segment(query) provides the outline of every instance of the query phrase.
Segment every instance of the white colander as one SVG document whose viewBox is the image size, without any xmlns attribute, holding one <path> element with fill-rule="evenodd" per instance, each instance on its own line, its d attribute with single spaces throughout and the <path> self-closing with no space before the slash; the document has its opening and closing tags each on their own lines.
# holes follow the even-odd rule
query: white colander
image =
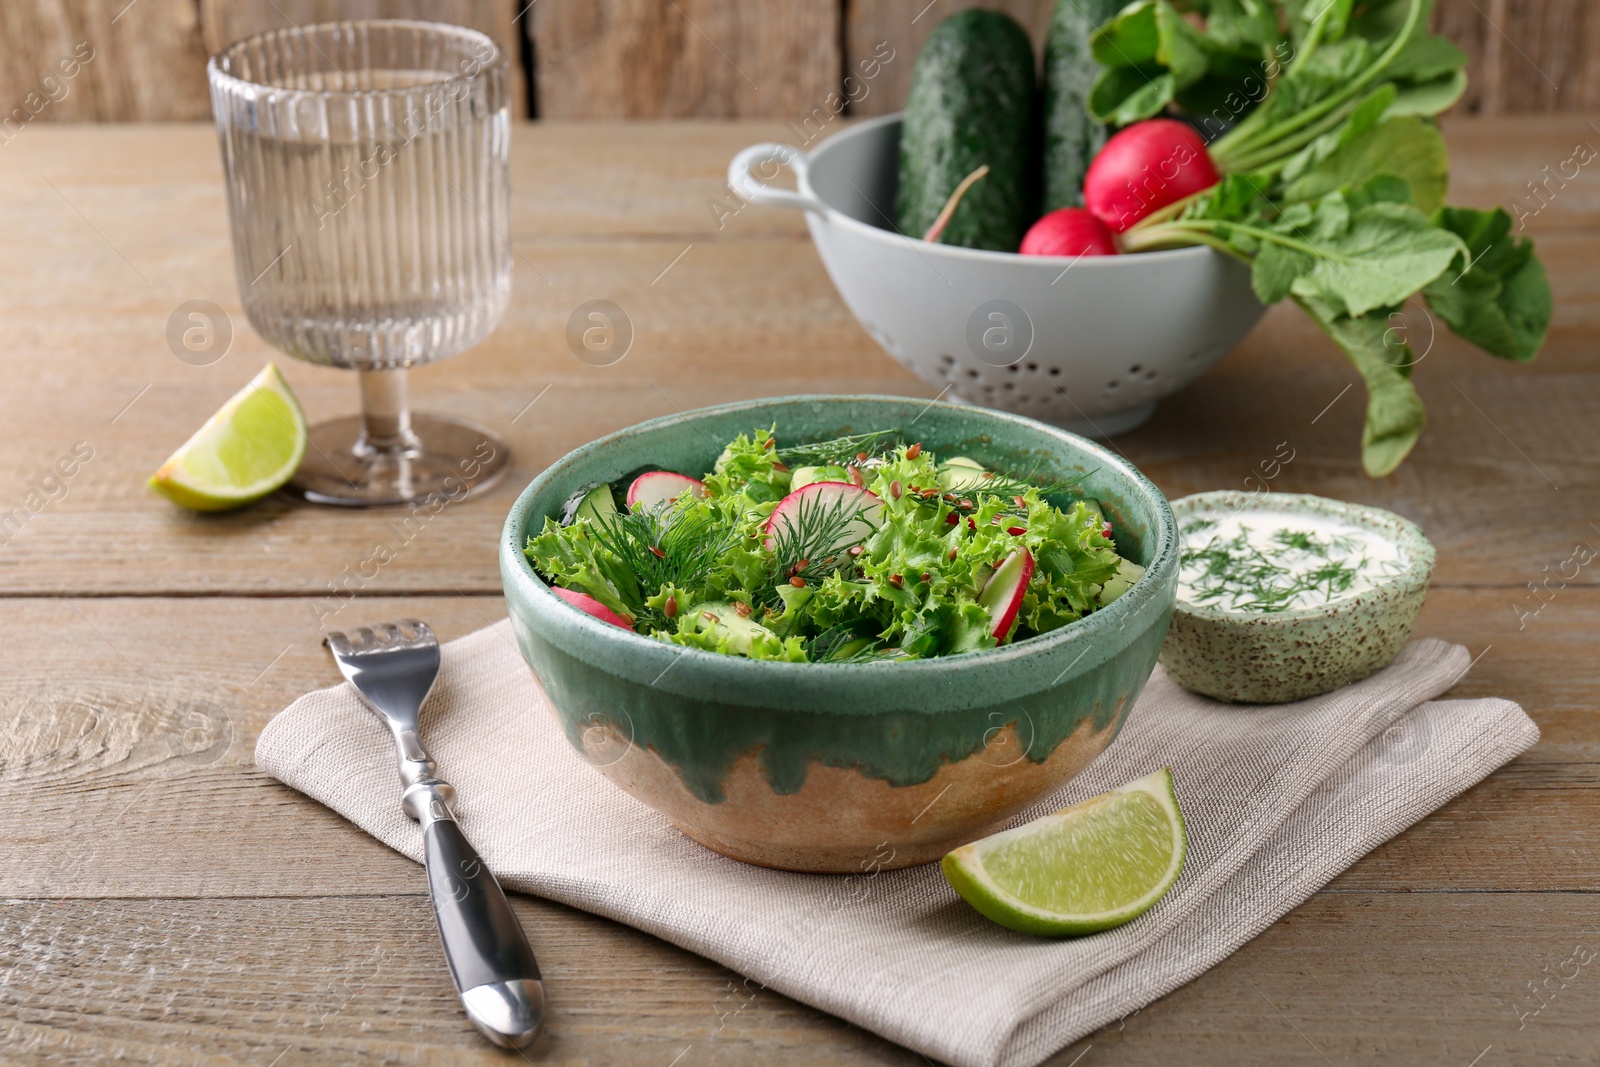
<svg viewBox="0 0 1600 1067">
<path fill-rule="evenodd" d="M 896 360 L 961 400 L 1031 416 L 1088 435 L 1107 436 L 1132 428 L 1150 417 L 1157 399 L 1181 388 L 1213 366 L 1252 329 L 1265 310 L 1251 291 L 1248 267 L 1206 247 L 1108 257 L 1036 257 L 952 247 L 909 238 L 893 228 L 901 117 L 893 115 L 860 123 L 827 139 L 809 154 L 776 142 L 755 145 L 740 152 L 729 166 L 730 187 L 751 204 L 802 208 L 819 255 L 843 299 L 868 333 Z M 782 163 L 795 170 L 798 192 L 766 186 Z"/>
</svg>

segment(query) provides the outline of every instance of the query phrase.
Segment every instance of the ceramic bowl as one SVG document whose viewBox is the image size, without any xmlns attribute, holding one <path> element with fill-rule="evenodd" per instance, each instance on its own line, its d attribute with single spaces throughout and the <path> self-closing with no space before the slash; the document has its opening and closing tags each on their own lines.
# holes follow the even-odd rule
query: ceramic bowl
<svg viewBox="0 0 1600 1067">
<path fill-rule="evenodd" d="M 806 152 L 775 142 L 743 150 L 730 164 L 730 188 L 749 203 L 803 209 L 819 256 L 845 303 L 869 334 L 896 360 L 961 400 L 1032 416 L 1094 437 L 1118 434 L 1149 419 L 1157 399 L 1190 384 L 1248 335 L 1265 311 L 1251 288 L 1249 267 L 1206 247 L 1107 257 L 1042 257 L 960 248 L 910 239 L 894 229 L 901 116 L 893 115 L 857 123 Z M 795 171 L 797 191 L 769 187 L 761 181 L 776 177 L 783 163 Z"/>
<path fill-rule="evenodd" d="M 1425 597 L 1437 553 L 1416 524 L 1387 510 L 1308 495 L 1225 491 L 1194 494 L 1171 505 L 1181 528 L 1186 518 L 1202 512 L 1247 508 L 1321 515 L 1368 529 L 1398 545 L 1407 564 L 1401 572 L 1364 591 L 1322 606 L 1269 614 L 1228 612 L 1179 600 L 1160 660 L 1167 672 L 1186 689 L 1230 703 L 1285 703 L 1328 692 L 1366 677 L 1392 662 L 1406 641 Z"/>
<path fill-rule="evenodd" d="M 1120 456 L 1076 435 L 1015 415 L 909 398 L 813 396 L 741 402 L 653 420 L 582 446 L 545 470 L 520 495 L 506 522 L 500 553 L 503 581 L 517 640 L 575 751 L 618 786 L 665 815 L 695 841 L 737 860 L 792 870 L 850 872 L 924 863 L 986 833 L 1074 777 L 1115 738 L 1157 659 L 1175 597 L 1178 541 L 1170 509 L 1158 489 Z M 613 480 L 645 463 L 697 474 L 710 468 L 723 443 L 742 432 L 776 423 L 781 441 L 799 443 L 887 427 L 907 427 L 927 448 L 1049 478 L 1086 474 L 1085 488 L 1107 510 L 1120 551 L 1148 569 L 1140 582 L 1106 609 L 1052 633 L 981 652 L 921 661 L 845 664 L 759 662 L 666 644 L 605 624 L 570 607 L 551 593 L 522 553 L 527 539 L 579 486 Z"/>
</svg>

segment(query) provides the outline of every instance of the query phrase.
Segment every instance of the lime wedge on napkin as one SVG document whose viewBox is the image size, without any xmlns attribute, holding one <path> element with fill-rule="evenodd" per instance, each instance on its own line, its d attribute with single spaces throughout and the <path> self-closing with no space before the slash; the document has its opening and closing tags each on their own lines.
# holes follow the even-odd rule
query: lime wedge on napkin
<svg viewBox="0 0 1600 1067">
<path fill-rule="evenodd" d="M 150 479 L 149 486 L 179 506 L 199 511 L 214 511 L 241 506 L 264 497 L 286 483 L 298 468 L 306 448 L 306 425 L 302 409 L 276 366 L 269 363 L 250 383 L 228 400 L 199 430 L 172 455 Z"/>
<path fill-rule="evenodd" d="M 954 889 L 985 917 L 1014 930 L 1043 935 L 1083 935 L 1121 925 L 1146 912 L 1177 880 L 1186 854 L 1186 833 L 1168 769 L 1163 769 L 1117 789 L 1013 829 L 994 834 L 954 850 L 942 859 L 943 872 Z"/>
</svg>

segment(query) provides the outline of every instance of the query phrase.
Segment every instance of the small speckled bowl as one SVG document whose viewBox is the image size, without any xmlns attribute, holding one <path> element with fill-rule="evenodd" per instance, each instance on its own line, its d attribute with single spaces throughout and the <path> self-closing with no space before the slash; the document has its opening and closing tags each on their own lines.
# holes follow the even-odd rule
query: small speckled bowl
<svg viewBox="0 0 1600 1067">
<path fill-rule="evenodd" d="M 1425 597 L 1435 560 L 1435 549 L 1416 524 L 1386 510 L 1308 495 L 1224 491 L 1193 494 L 1171 504 L 1180 529 L 1188 517 L 1208 511 L 1263 510 L 1317 515 L 1363 527 L 1398 545 L 1408 566 L 1370 589 L 1322 606 L 1268 614 L 1224 611 L 1179 600 L 1159 660 L 1169 674 L 1186 689 L 1224 701 L 1243 703 L 1285 703 L 1325 693 L 1366 677 L 1391 663 L 1407 639 Z"/>
<path fill-rule="evenodd" d="M 538 677 L 573 748 L 602 774 L 709 848 L 747 862 L 793 870 L 855 872 L 925 863 L 988 833 L 1077 774 L 1114 740 L 1156 662 L 1172 611 L 1177 575 L 1177 531 L 1163 494 L 1122 457 L 1081 437 L 1021 416 L 907 397 L 811 396 L 736 403 L 653 420 L 585 445 L 550 466 L 528 486 L 510 513 L 499 550 L 508 607 L 522 654 Z M 1143 577 L 1113 604 L 1064 628 L 994 649 L 920 661 L 853 664 L 760 662 L 662 643 L 593 619 L 553 595 L 522 553 L 526 539 L 582 484 L 613 479 L 646 463 L 697 473 L 710 468 L 723 444 L 737 434 L 776 423 L 781 440 L 797 443 L 901 426 L 940 456 L 962 455 L 1046 479 L 1078 476 L 1112 521 L 1118 550 L 1147 568 Z"/>
</svg>

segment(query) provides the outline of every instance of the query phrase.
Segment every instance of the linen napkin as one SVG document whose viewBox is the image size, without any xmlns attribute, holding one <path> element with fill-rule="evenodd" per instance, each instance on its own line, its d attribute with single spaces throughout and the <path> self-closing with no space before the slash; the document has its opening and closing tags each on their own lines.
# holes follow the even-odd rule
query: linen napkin
<svg viewBox="0 0 1600 1067">
<path fill-rule="evenodd" d="M 807 875 L 748 866 L 708 851 L 606 780 L 572 751 L 517 649 L 507 621 L 444 645 L 441 676 L 421 720 L 424 739 L 444 778 L 458 788 L 457 817 L 503 885 L 616 919 L 722 963 L 758 983 L 957 1067 L 1026 1067 L 1191 980 L 1300 903 L 1351 863 L 1535 743 L 1539 731 L 1516 704 L 1496 699 L 1436 701 L 1470 666 L 1465 648 L 1434 640 L 1413 642 L 1385 671 L 1333 693 L 1292 705 L 1225 706 L 1183 691 L 1157 667 L 1116 742 L 1077 779 L 1015 820 L 1027 821 L 1170 765 L 1190 840 L 1179 882 L 1151 911 L 1121 928 L 1081 939 L 1047 940 L 1007 931 L 973 912 L 944 881 L 938 866 L 847 875 Z M 338 811 L 387 845 L 420 863 L 421 833 L 399 808 L 392 741 L 346 683 L 308 694 L 272 719 L 257 742 L 256 761 L 270 775 Z"/>
</svg>

